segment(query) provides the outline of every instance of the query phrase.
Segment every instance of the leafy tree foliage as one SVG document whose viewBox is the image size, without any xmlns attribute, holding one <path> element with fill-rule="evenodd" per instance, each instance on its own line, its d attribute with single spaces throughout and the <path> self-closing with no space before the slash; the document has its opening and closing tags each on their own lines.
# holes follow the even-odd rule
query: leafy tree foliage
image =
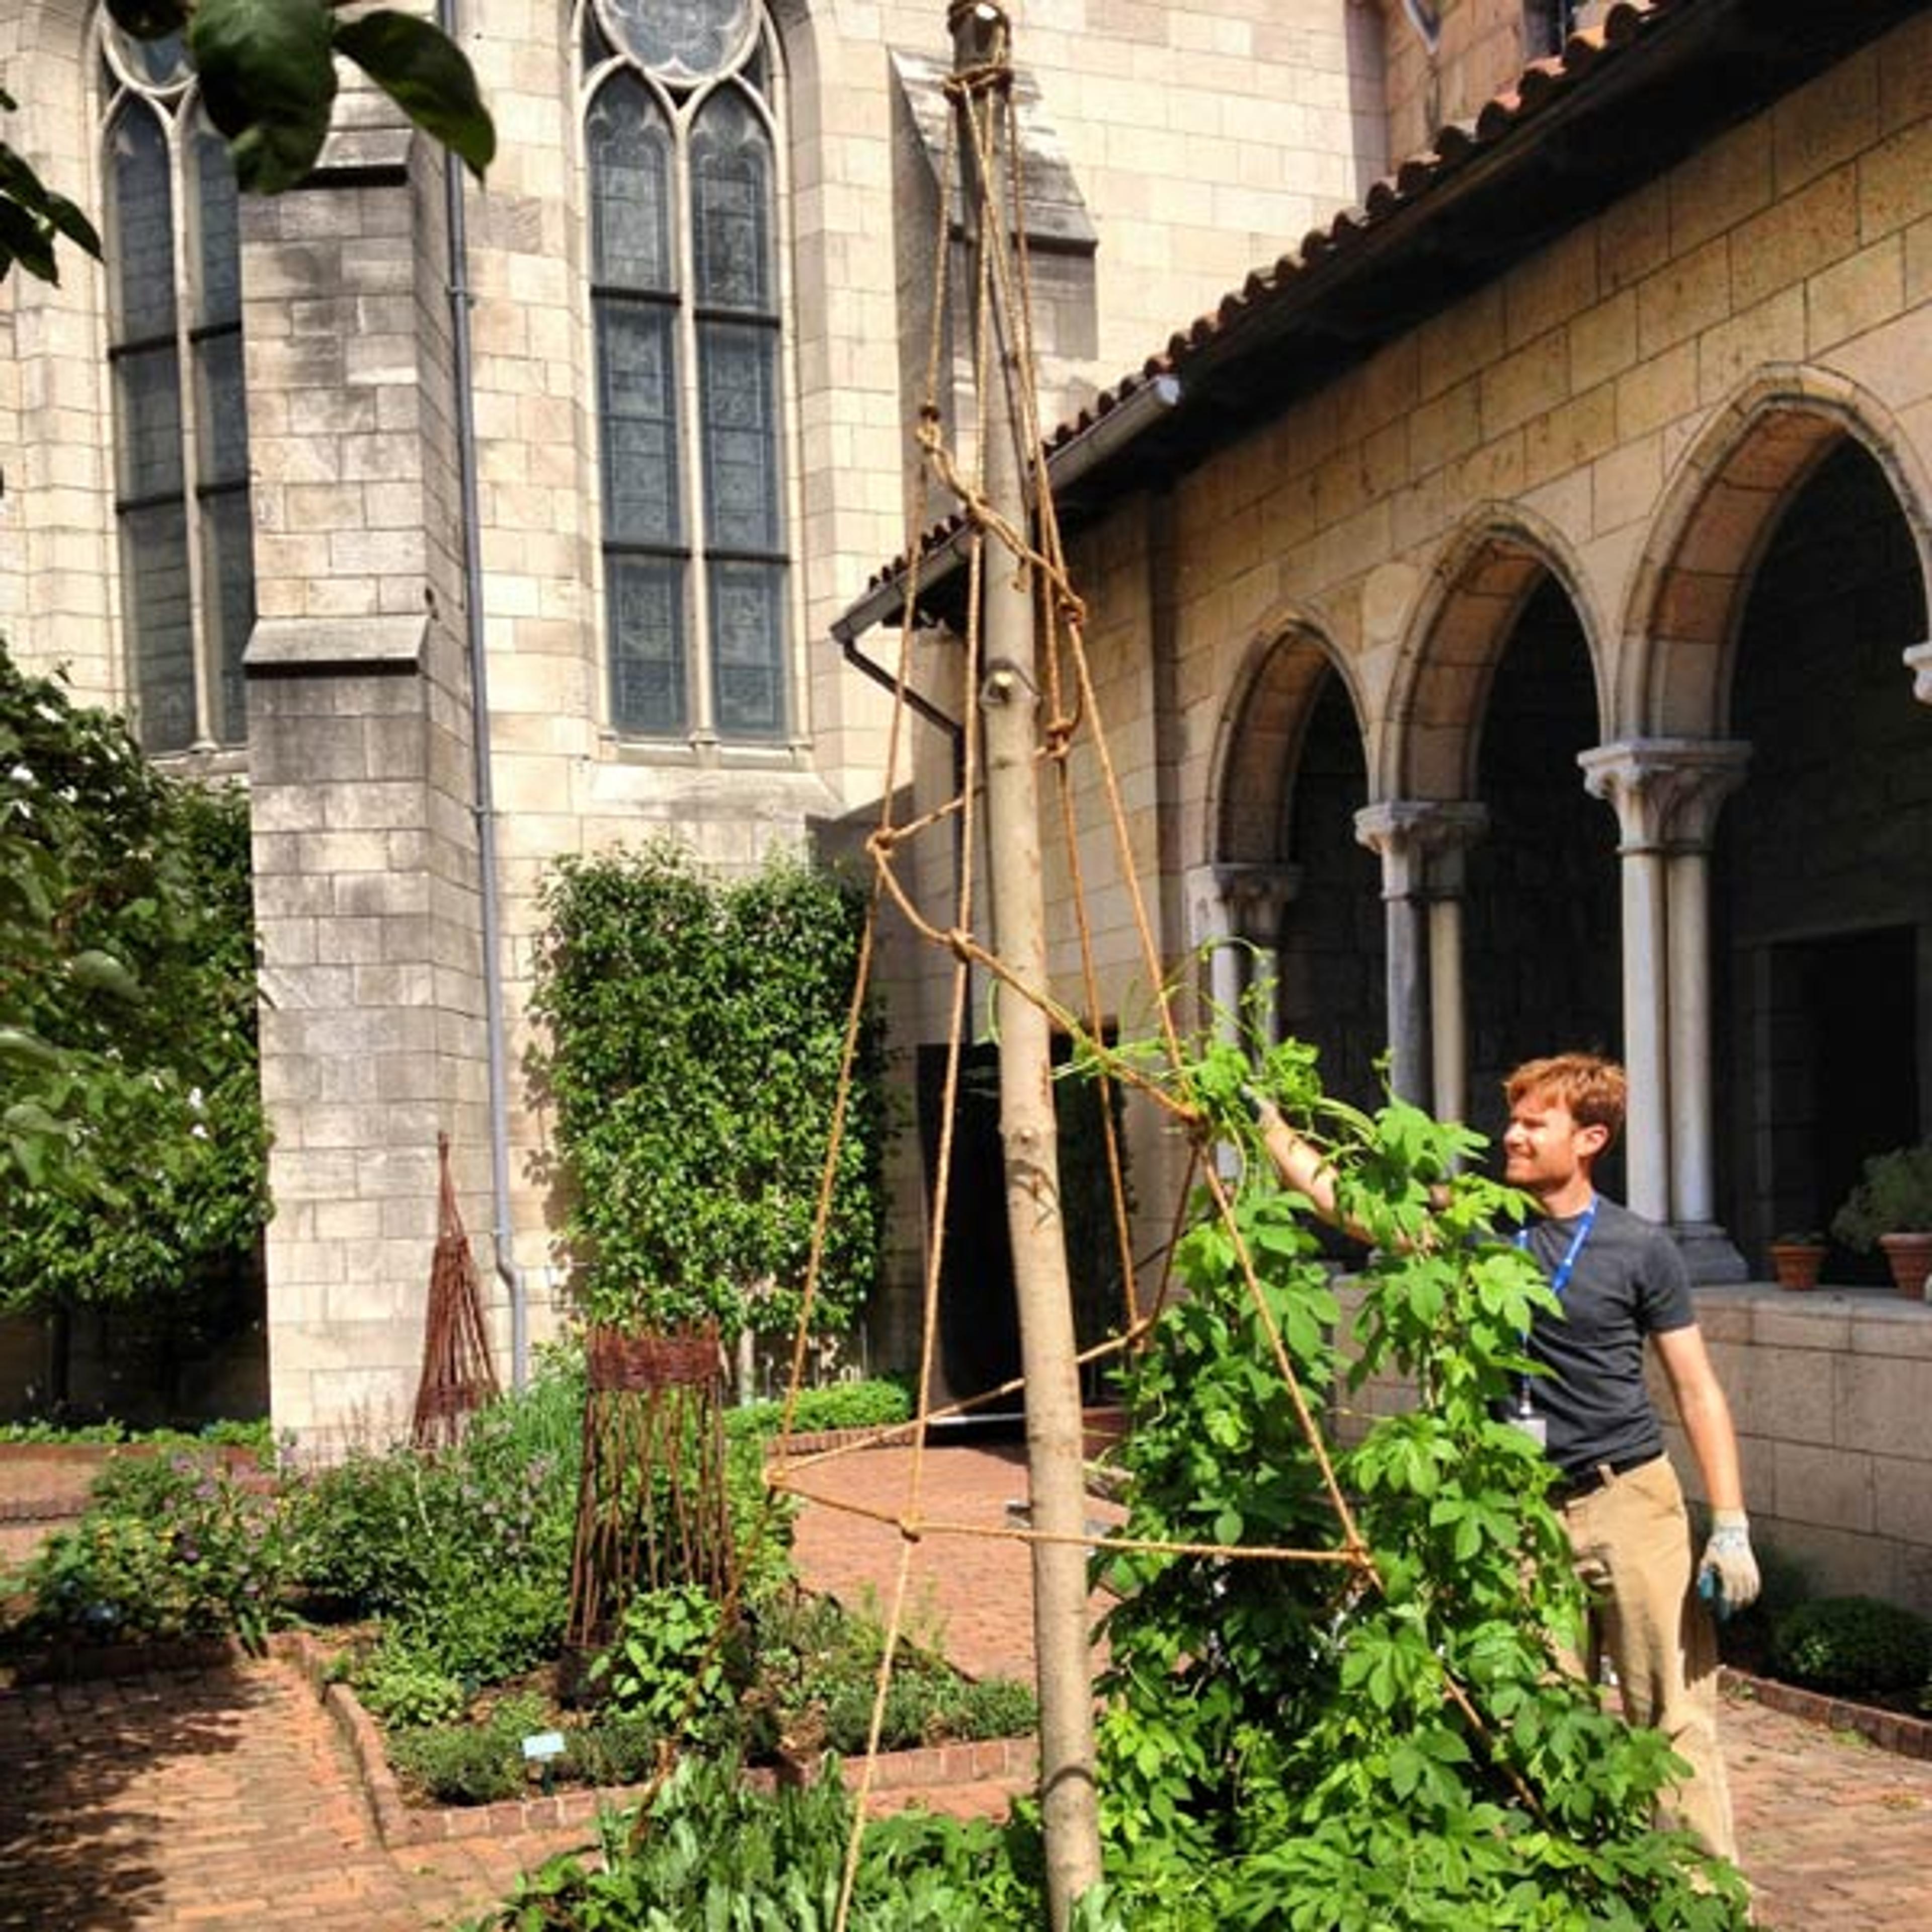
<svg viewBox="0 0 1932 1932">
<path fill-rule="evenodd" d="M 296 184 L 314 168 L 331 127 L 338 86 L 337 56 L 346 58 L 481 179 L 494 155 L 495 131 L 466 56 L 433 24 L 410 13 L 382 8 L 353 14 L 327 0 L 109 0 L 109 11 L 121 29 L 142 41 L 182 36 L 210 119 L 226 141 L 243 190 L 272 194 Z M 55 243 L 63 238 L 98 259 L 100 241 L 92 224 L 70 200 L 46 186 L 15 148 L 0 142 L 0 279 L 16 262 L 40 280 L 58 280 Z M 0 108 L 12 110 L 16 104 L 0 90 Z"/>
<path fill-rule="evenodd" d="M 724 1332 L 785 1333 L 797 1320 L 834 1114 L 863 925 L 863 900 L 825 872 L 783 858 L 734 884 L 710 879 L 677 848 L 658 844 L 639 853 L 562 864 L 546 890 L 548 926 L 534 1003 L 552 1038 L 537 1066 L 556 1102 L 559 1143 L 572 1198 L 564 1236 L 577 1263 L 584 1312 L 596 1321 L 670 1328 L 715 1316 Z M 865 1021 L 844 1120 L 813 1324 L 823 1334 L 848 1328 L 874 1284 L 880 1246 L 881 1035 L 872 1016 Z"/>
<path fill-rule="evenodd" d="M 1629 1729 L 1555 1660 L 1579 1633 L 1582 1600 L 1560 1524 L 1544 1498 L 1550 1470 L 1526 1436 L 1498 1419 L 1532 1310 L 1551 1303 L 1539 1270 L 1497 1234 L 1522 1210 L 1519 1197 L 1466 1168 L 1478 1137 L 1394 1103 L 1370 1119 L 1322 1097 L 1310 1049 L 1291 1042 L 1270 1055 L 1264 1078 L 1288 1114 L 1332 1149 L 1344 1212 L 1376 1240 L 1354 1318 L 1345 1318 L 1298 1198 L 1284 1192 L 1256 1150 L 1234 1189 L 1232 1223 L 1204 1202 L 1180 1256 L 1189 1292 L 1169 1310 L 1130 1377 L 1130 1535 L 1171 1542 L 1336 1551 L 1343 1541 L 1336 1507 L 1286 1385 L 1247 1268 L 1310 1405 L 1331 1426 L 1372 1376 L 1405 1376 L 1424 1398 L 1409 1412 L 1375 1418 L 1356 1409 L 1334 1465 L 1371 1567 L 1155 1553 L 1121 1560 L 1114 1576 L 1126 1594 L 1107 1622 L 1112 1662 L 1101 1744 L 1110 1886 L 1150 1923 L 1390 1932 L 1417 1928 L 1726 1929 L 1746 1923 L 1741 1882 L 1682 1834 L 1652 1829 L 1652 1803 L 1679 1767 L 1658 1734 Z M 1223 1046 L 1196 1070 L 1196 1096 L 1222 1136 L 1254 1147 L 1240 1097 L 1248 1061 Z"/>
<path fill-rule="evenodd" d="M 151 768 L 118 719 L 74 704 L 59 682 L 23 675 L 0 646 L 0 1308 L 19 1309 L 194 1298 L 247 1264 L 267 1215 L 265 1132 L 259 1095 L 248 816 L 242 797 L 169 778 Z"/>
</svg>

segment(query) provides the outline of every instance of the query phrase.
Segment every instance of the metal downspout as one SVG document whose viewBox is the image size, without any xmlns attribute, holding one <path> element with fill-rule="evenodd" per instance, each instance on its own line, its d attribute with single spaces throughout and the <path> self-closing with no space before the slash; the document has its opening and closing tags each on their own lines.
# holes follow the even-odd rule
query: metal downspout
<svg viewBox="0 0 1932 1932">
<path fill-rule="evenodd" d="M 472 813 L 477 834 L 487 1052 L 492 1192 L 492 1239 L 495 1271 L 507 1288 L 511 1318 L 511 1386 L 520 1390 L 527 1382 L 529 1348 L 526 1287 L 523 1270 L 514 1264 L 511 1218 L 506 1050 L 487 658 L 484 622 L 480 524 L 463 168 L 446 150 L 444 156 L 454 403 L 464 556 L 464 624 L 472 704 Z M 437 0 L 438 25 L 453 43 L 458 36 L 456 0 Z"/>
</svg>

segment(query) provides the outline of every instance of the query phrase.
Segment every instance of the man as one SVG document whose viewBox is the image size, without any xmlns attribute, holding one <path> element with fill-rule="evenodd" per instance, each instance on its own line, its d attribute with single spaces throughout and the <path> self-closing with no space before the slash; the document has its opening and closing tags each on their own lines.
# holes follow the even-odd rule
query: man
<svg viewBox="0 0 1932 1932">
<path fill-rule="evenodd" d="M 1504 1084 L 1511 1113 L 1504 1140 L 1506 1180 L 1533 1198 L 1540 1214 L 1518 1238 L 1546 1270 L 1562 1312 L 1536 1317 L 1526 1352 L 1548 1372 L 1523 1378 L 1513 1418 L 1541 1442 L 1560 1473 L 1550 1492 L 1594 1601 L 1586 1672 L 1606 1652 L 1614 1667 L 1629 1720 L 1660 1730 L 1691 1769 L 1676 1795 L 1679 1818 L 1712 1852 L 1735 1860 L 1736 1846 L 1726 1782 L 1718 1742 L 1715 1634 L 1699 1587 L 1730 1610 L 1745 1607 L 1759 1593 L 1731 1414 L 1696 1321 L 1682 1258 L 1664 1231 L 1596 1192 L 1592 1172 L 1622 1126 L 1627 1083 L 1622 1068 L 1595 1055 L 1568 1054 L 1525 1063 Z M 1702 1477 L 1714 1524 L 1694 1582 L 1688 1516 L 1642 1376 L 1645 1341 L 1654 1343 Z M 1328 1219 L 1338 1219 L 1334 1172 L 1265 1101 L 1258 1108 L 1264 1144 L 1283 1179 Z"/>
</svg>

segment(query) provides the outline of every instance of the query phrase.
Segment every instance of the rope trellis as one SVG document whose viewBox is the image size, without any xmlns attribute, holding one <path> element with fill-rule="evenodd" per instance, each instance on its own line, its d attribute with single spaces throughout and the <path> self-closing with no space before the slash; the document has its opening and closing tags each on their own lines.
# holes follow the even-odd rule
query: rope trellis
<svg viewBox="0 0 1932 1932">
<path fill-rule="evenodd" d="M 1183 1093 L 1186 1052 L 1148 907 L 1118 770 L 1109 748 L 1085 644 L 1086 608 L 1070 582 L 1036 408 L 1028 252 L 1013 239 L 1024 230 L 1024 152 L 1007 59 L 955 70 L 946 87 L 958 112 L 950 118 L 940 185 L 926 394 L 915 435 L 921 463 L 915 502 L 944 488 L 968 530 L 960 782 L 954 796 L 899 820 L 902 781 L 921 582 L 936 547 L 926 536 L 910 543 L 880 818 L 866 844 L 873 871 L 870 919 L 861 955 L 780 1432 L 766 1470 L 768 1508 L 753 1535 L 750 1558 L 782 1498 L 890 1526 L 901 1541 L 836 1928 L 847 1925 L 885 1706 L 904 1618 L 914 1548 L 932 1538 L 1076 1543 L 1092 1550 L 1252 1562 L 1334 1565 L 1346 1591 L 1382 1590 L 1383 1583 L 1259 1279 L 1227 1188 L 1210 1158 L 1214 1124 Z M 1191 1163 L 1166 1255 L 1171 1262 L 1187 1196 L 1202 1185 L 1235 1255 L 1243 1287 L 1318 1475 L 1336 1531 L 1330 1546 L 1294 1547 L 1154 1540 L 1097 1532 L 1062 1538 L 1014 1525 L 986 1526 L 926 1514 L 926 1449 L 932 1424 L 1022 1391 L 1023 1378 L 964 1402 L 935 1408 L 932 1396 L 943 1246 L 970 977 L 977 970 L 1004 996 L 1028 1000 L 1091 1051 L 1102 1082 L 1130 1089 L 1166 1114 L 1191 1142 Z M 890 903 L 916 938 L 952 959 L 940 1130 L 922 1295 L 922 1335 L 915 1420 L 794 1457 L 788 1450 L 808 1342 L 860 1030 L 875 962 L 878 915 Z M 1028 573 L 1036 589 L 1042 712 L 1038 758 L 1053 776 L 1082 986 L 1078 1010 L 1018 977 L 976 933 L 978 859 L 969 827 L 982 795 L 980 588 L 997 570 Z M 989 431 L 985 398 L 996 388 L 985 362 L 994 304 L 1015 352 L 1012 385 L 1022 418 L 1015 428 L 1029 455 L 1032 530 L 999 514 L 946 438 L 938 401 L 952 189 L 962 123 L 982 184 L 998 178 L 992 159 L 1004 142 L 1012 188 L 1010 207 L 986 198 L 978 212 L 985 244 L 978 250 L 975 448 L 983 453 Z M 1100 970 L 1088 913 L 1075 760 L 1090 757 L 1114 870 L 1130 908 L 1139 970 L 1154 1001 L 1159 1070 L 1103 1047 Z M 1130 1237 L 1124 1172 L 1111 1104 L 1101 1106 L 1125 1306 L 1120 1332 L 1079 1357 L 1083 1364 L 1144 1349 L 1172 1287 L 1166 1262 L 1143 1310 Z M 910 1447 L 904 1502 L 898 1510 L 876 1509 L 814 1485 L 812 1474 L 836 1460 L 889 1442 Z M 957 829 L 956 887 L 950 923 L 929 916 L 906 878 L 922 839 L 946 826 Z M 1479 1736 L 1490 1730 L 1459 1684 L 1444 1691 Z M 1511 1778 L 1533 1811 L 1534 1797 Z"/>
</svg>

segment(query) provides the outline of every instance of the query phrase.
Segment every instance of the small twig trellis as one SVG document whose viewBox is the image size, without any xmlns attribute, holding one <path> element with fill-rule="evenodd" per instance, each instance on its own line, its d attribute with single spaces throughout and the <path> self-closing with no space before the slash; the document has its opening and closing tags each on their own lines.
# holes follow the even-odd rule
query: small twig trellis
<svg viewBox="0 0 1932 1932">
<path fill-rule="evenodd" d="M 432 1450 L 452 1446 L 460 1438 L 470 1416 L 500 1394 L 483 1321 L 476 1268 L 452 1182 L 448 1135 L 438 1136 L 440 1174 L 439 1232 L 432 1265 L 422 1370 L 413 1418 L 412 1439 L 418 1449 Z"/>
</svg>

